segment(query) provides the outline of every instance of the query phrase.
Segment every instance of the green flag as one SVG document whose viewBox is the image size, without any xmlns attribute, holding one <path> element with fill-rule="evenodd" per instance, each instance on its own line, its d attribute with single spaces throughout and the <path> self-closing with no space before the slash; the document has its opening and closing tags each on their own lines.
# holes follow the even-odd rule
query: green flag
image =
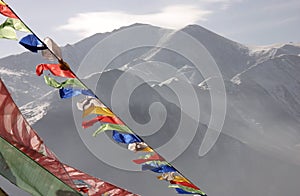
<svg viewBox="0 0 300 196">
<path fill-rule="evenodd" d="M 30 32 L 26 26 L 18 19 L 12 18 L 7 18 L 5 22 L 0 25 L 0 38 L 10 39 L 13 40 L 17 40 L 17 36 L 15 30 L 27 32 Z"/>
<path fill-rule="evenodd" d="M 175 188 L 182 189 L 184 191 L 191 193 L 191 194 L 195 194 L 206 195 L 203 191 L 194 189 L 194 188 L 189 187 L 176 184 L 172 184 L 168 186 L 170 187 L 168 188 Z"/>
<path fill-rule="evenodd" d="M 99 127 L 93 134 L 93 136 L 95 136 L 100 133 L 103 132 L 110 130 L 114 130 L 120 132 L 127 133 L 131 133 L 131 134 L 133 133 L 127 126 L 123 125 L 112 124 L 106 123 L 108 124 L 104 124 Z"/>
<path fill-rule="evenodd" d="M 10 26 L 4 26 L 2 25 L 4 24 L 0 25 L 0 38 L 10 39 L 13 40 L 17 40 L 17 36 L 15 30 Z"/>
<path fill-rule="evenodd" d="M 0 138 L 0 174 L 7 178 L 11 182 L 19 187 L 35 196 L 52 195 L 59 195 L 62 193 L 67 193 L 71 196 L 77 196 L 81 195 L 56 177 L 26 155 L 24 153 L 17 149 L 1 137 Z"/>
<path fill-rule="evenodd" d="M 13 18 L 9 18 L 0 26 L 4 25 L 5 26 L 9 26 L 18 31 L 29 32 L 30 32 L 28 28 L 18 19 Z"/>
<path fill-rule="evenodd" d="M 68 79 L 65 81 L 60 83 L 53 78 L 46 76 L 44 76 L 45 82 L 45 83 L 51 87 L 56 88 L 61 88 L 65 87 L 69 85 L 75 86 L 85 89 L 85 87 L 79 80 L 74 78 Z"/>
</svg>

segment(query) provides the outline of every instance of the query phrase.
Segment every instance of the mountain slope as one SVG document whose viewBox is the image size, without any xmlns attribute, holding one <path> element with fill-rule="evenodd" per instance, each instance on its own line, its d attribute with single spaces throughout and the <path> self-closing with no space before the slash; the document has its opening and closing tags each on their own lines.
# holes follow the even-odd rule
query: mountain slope
<svg viewBox="0 0 300 196">
<path fill-rule="evenodd" d="M 234 42 L 196 25 L 190 25 L 176 32 L 148 25 L 136 24 L 110 33 L 98 34 L 72 45 L 68 45 L 63 48 L 65 58 L 76 70 L 80 64 L 85 69 L 80 74 L 91 88 L 96 85 L 96 94 L 109 106 L 134 130 L 141 135 L 152 147 L 160 147 L 172 140 L 176 145 L 166 150 L 162 149 L 163 155 L 169 160 L 173 160 L 174 165 L 209 195 L 240 196 L 260 195 L 267 196 L 285 195 L 298 196 L 299 192 L 298 183 L 300 179 L 300 160 L 299 156 L 300 148 L 300 84 L 298 75 L 300 74 L 300 46 L 296 44 L 287 44 L 264 47 L 250 47 Z M 64 162 L 71 164 L 84 171 L 143 195 L 174 195 L 173 191 L 167 189 L 167 184 L 156 180 L 153 174 L 146 172 L 130 172 L 114 168 L 97 159 L 87 148 L 108 138 L 104 134 L 95 138 L 90 137 L 96 127 L 86 130 L 79 129 L 81 120 L 79 110 L 71 111 L 72 105 L 70 100 L 59 100 L 57 93 L 43 83 L 43 78 L 34 75 L 34 66 L 44 61 L 36 54 L 25 53 L 0 59 L 0 73 L 25 115 L 44 139 L 49 147 L 53 149 Z M 220 136 L 210 152 L 203 157 L 199 157 L 199 149 L 211 117 L 211 90 L 207 82 L 215 78 L 205 78 L 197 66 L 184 56 L 168 49 L 168 46 L 175 45 L 180 33 L 188 34 L 207 49 L 219 67 L 226 89 L 227 108 L 224 125 Z M 124 39 L 106 46 L 107 52 L 98 56 L 98 60 L 90 64 L 80 63 L 92 47 L 109 38 L 114 39 L 117 34 L 135 27 L 143 27 L 145 32 L 150 32 L 155 47 L 132 48 L 120 54 L 113 50 L 118 47 L 124 47 L 135 38 L 147 39 L 146 34 L 134 34 L 132 39 Z M 119 54 L 106 65 L 104 70 L 99 70 L 99 64 L 103 63 L 101 58 L 115 53 Z M 127 164 L 134 155 L 125 154 L 121 157 Z M 193 115 L 192 110 L 197 110 L 197 105 L 201 106 L 199 118 Z M 87 137 L 90 144 L 85 145 L 81 139 Z M 176 137 L 177 132 L 186 134 L 180 138 Z M 188 109 L 184 109 L 181 100 L 185 101 Z M 223 102 L 223 97 L 219 96 L 216 101 Z M 182 149 L 179 157 L 173 156 Z M 195 126 L 195 137 L 193 132 Z"/>
</svg>

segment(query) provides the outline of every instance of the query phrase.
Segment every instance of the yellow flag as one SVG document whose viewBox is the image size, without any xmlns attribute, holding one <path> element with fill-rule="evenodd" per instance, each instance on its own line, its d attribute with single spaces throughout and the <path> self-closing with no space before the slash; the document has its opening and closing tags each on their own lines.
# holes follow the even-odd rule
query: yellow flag
<svg viewBox="0 0 300 196">
<path fill-rule="evenodd" d="M 92 106 L 85 110 L 84 110 L 83 114 L 83 118 L 90 114 L 96 114 L 105 116 L 109 116 L 111 117 L 116 116 L 110 111 L 111 110 L 105 107 L 100 107 L 92 105 Z"/>
<path fill-rule="evenodd" d="M 178 182 L 191 182 L 185 178 L 181 176 L 175 176 L 173 181 Z"/>
</svg>

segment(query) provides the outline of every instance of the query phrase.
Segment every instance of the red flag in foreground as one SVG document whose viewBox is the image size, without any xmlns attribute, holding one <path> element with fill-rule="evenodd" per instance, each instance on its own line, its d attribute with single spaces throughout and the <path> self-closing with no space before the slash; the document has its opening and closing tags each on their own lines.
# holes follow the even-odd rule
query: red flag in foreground
<svg viewBox="0 0 300 196">
<path fill-rule="evenodd" d="M 63 194 L 80 195 L 81 192 L 91 196 L 106 194 L 113 196 L 135 196 L 135 195 L 123 189 L 86 174 L 60 162 L 51 150 L 46 147 L 41 139 L 33 129 L 28 124 L 13 101 L 3 82 L 0 79 L 0 174 L 24 190 L 32 194 L 49 195 L 58 195 L 59 193 Z"/>
</svg>

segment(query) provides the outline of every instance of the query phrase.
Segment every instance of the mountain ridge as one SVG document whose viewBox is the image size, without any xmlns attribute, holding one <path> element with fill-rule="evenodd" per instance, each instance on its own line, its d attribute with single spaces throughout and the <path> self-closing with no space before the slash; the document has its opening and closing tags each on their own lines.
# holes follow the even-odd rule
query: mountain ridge
<svg viewBox="0 0 300 196">
<path fill-rule="evenodd" d="M 108 106 L 116 109 L 116 113 L 134 130 L 142 134 L 154 147 L 159 147 L 171 140 L 175 140 L 179 143 L 174 148 L 177 153 L 181 146 L 183 151 L 172 163 L 201 187 L 208 195 L 241 196 L 259 195 L 270 196 L 287 194 L 293 196 L 298 196 L 298 189 L 300 161 L 299 155 L 300 133 L 300 82 L 297 76 L 300 74 L 300 46 L 288 43 L 270 47 L 251 48 L 220 36 L 202 27 L 191 25 L 177 31 L 141 24 L 121 28 L 110 33 L 98 34 L 71 45 L 63 47 L 64 58 L 76 71 L 79 66 L 88 66 L 87 74 L 83 74 L 84 82 L 90 86 L 96 85 L 95 92 Z M 78 130 L 75 124 L 81 123 L 79 111 L 73 111 L 71 101 L 59 100 L 58 93 L 45 85 L 42 78 L 35 75 L 34 66 L 45 61 L 39 56 L 28 52 L 0 59 L 0 73 L 16 101 L 23 113 L 45 140 L 64 161 L 92 174 L 127 188 L 143 195 L 173 195 L 174 193 L 166 188 L 165 184 L 155 180 L 153 174 L 123 171 L 109 166 L 91 154 L 82 141 L 83 134 L 91 135 L 93 129 L 84 131 Z M 220 70 L 226 90 L 227 108 L 224 125 L 216 144 L 205 156 L 199 156 L 199 149 L 211 117 L 211 94 L 206 81 L 215 79 L 202 76 L 201 71 L 186 58 L 162 47 L 174 44 L 176 36 L 180 33 L 186 33 L 206 47 L 216 62 Z M 132 49 L 115 57 L 102 71 L 97 71 L 99 64 L 82 65 L 82 61 L 88 51 L 100 41 L 132 27 L 142 27 L 155 34 L 156 46 Z M 194 139 L 185 148 L 182 144 L 185 138 L 172 138 L 177 130 L 189 136 L 194 125 L 197 125 Z M 197 110 L 197 103 L 200 107 L 199 119 L 193 119 L 188 110 L 184 112 L 180 100 L 183 96 L 189 108 Z M 142 77 L 148 74 L 155 76 L 154 81 L 147 81 Z M 122 46 L 132 40 L 123 39 L 121 43 L 111 43 Z M 187 85 L 195 94 L 185 94 Z M 121 87 L 117 94 L 112 94 L 117 85 Z M 186 123 L 186 128 L 179 127 L 180 122 Z M 165 69 L 164 65 L 172 65 L 172 69 Z M 217 101 L 221 102 L 224 97 L 217 97 Z M 166 115 L 165 122 L 158 121 Z M 157 124 L 162 126 L 154 131 Z M 173 157 L 163 153 L 162 156 Z M 129 93 L 130 97 L 122 97 Z M 146 35 L 133 35 L 142 37 Z M 141 184 L 141 180 L 147 183 Z M 133 87 L 132 91 L 126 92 Z M 198 102 L 194 103 L 196 97 Z"/>
</svg>

